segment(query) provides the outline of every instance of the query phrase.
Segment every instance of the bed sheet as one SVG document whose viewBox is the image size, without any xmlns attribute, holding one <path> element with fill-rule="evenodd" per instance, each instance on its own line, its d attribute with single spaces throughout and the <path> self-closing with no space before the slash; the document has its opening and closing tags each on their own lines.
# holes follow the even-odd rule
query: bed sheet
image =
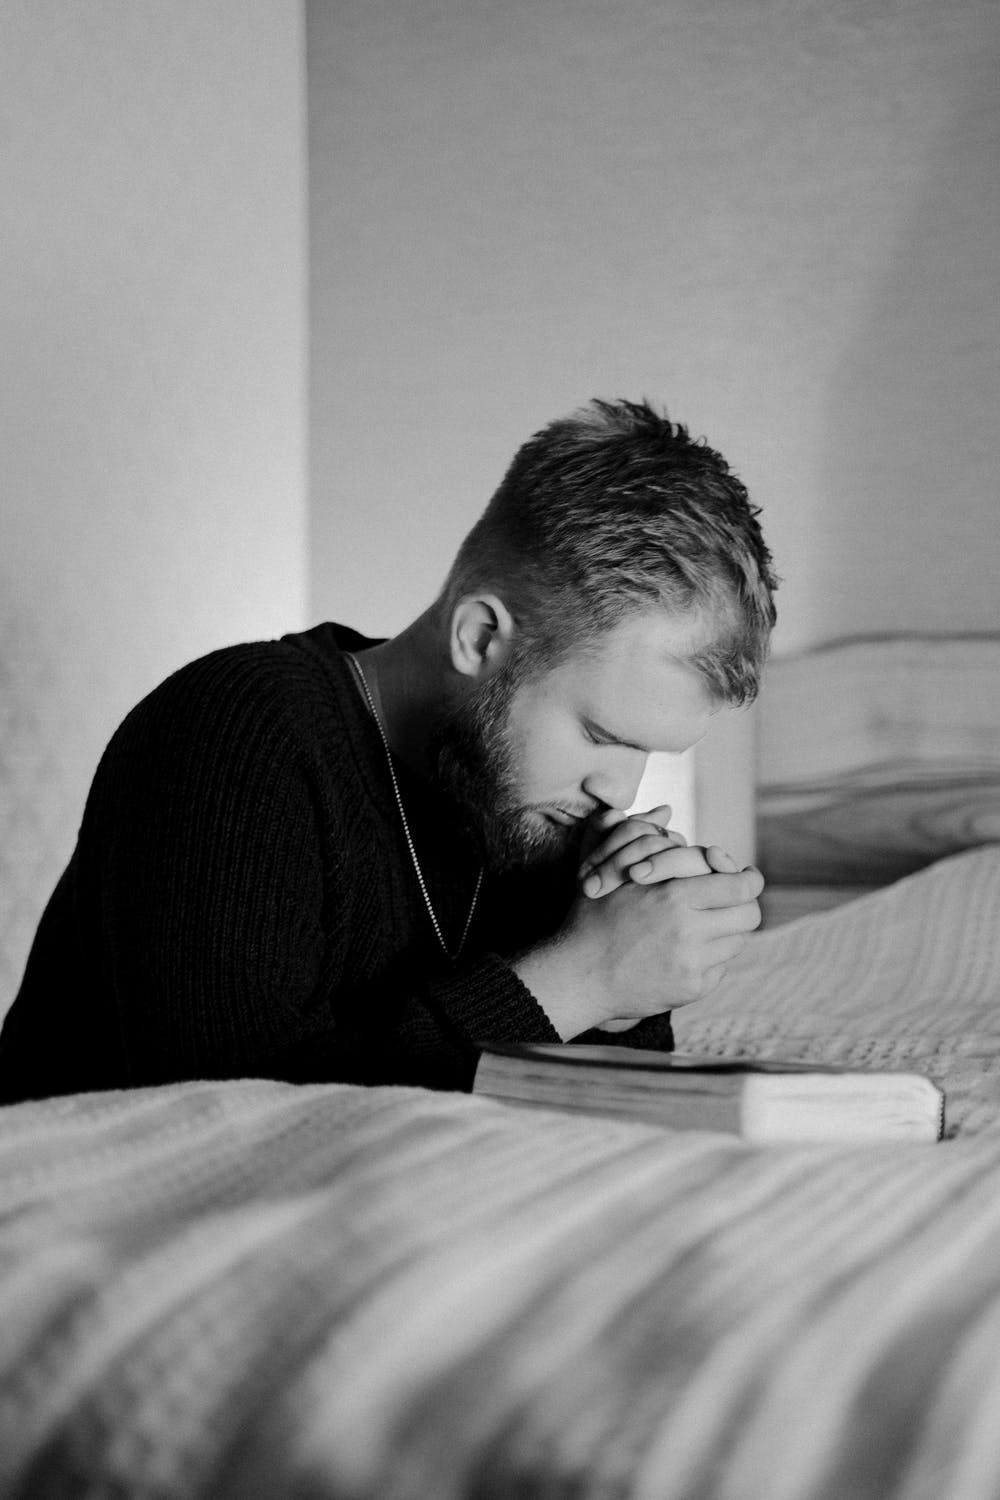
<svg viewBox="0 0 1000 1500">
<path fill-rule="evenodd" d="M 881 1059 L 883 1021 L 893 1059 L 939 1058 L 946 1089 L 957 1079 L 955 1138 L 934 1146 L 752 1148 L 735 1138 L 506 1107 L 484 1099 L 407 1090 L 242 1082 L 193 1084 L 21 1105 L 0 1111 L 0 1494 L 5 1496 L 294 1497 L 378 1500 L 634 1497 L 638 1500 L 993 1500 L 1000 1491 L 1000 1133 L 997 1102 L 1000 852 L 986 849 L 919 875 L 853 910 L 848 908 L 760 935 L 715 1005 L 692 1009 L 687 1037 L 725 1050 L 773 1036 L 791 1048 L 851 1048 Z M 933 910 L 942 924 L 936 941 L 915 942 Z M 835 982 L 849 952 L 854 987 Z"/>
</svg>

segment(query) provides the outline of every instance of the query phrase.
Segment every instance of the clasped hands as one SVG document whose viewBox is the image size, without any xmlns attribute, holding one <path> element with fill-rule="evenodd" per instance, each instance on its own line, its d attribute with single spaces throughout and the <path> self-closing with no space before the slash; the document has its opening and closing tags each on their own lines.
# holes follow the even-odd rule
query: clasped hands
<svg viewBox="0 0 1000 1500">
<path fill-rule="evenodd" d="M 741 871 L 735 859 L 719 846 L 689 846 L 682 835 L 669 827 L 673 807 L 665 804 L 630 816 L 613 809 L 594 817 L 588 831 L 585 856 L 578 873 L 582 892 L 591 900 L 606 896 L 627 882 L 651 885 L 670 880 L 743 873 L 756 877 L 762 889 L 763 881 L 756 870 Z M 759 925 L 760 913 L 755 896 L 745 901 L 749 882 L 730 882 L 734 907 L 747 907 L 746 912 L 737 912 L 737 921 L 747 920 L 746 932 Z M 610 1032 L 624 1031 L 637 1024 L 639 1016 L 599 1022 L 598 1029 Z M 717 960 L 706 972 L 709 988 L 714 988 L 724 975 L 728 960 Z M 732 958 L 743 948 L 744 939 L 736 933 L 737 943 L 729 943 Z M 711 895 L 724 895 L 716 884 Z M 690 890 L 686 894 L 697 897 L 698 892 Z"/>
<path fill-rule="evenodd" d="M 663 806 L 629 816 L 610 810 L 592 819 L 579 872 L 580 892 L 558 934 L 513 960 L 515 969 L 534 994 L 564 1041 L 591 1029 L 623 1032 L 642 1018 L 686 1005 L 712 993 L 762 917 L 757 899 L 765 882 L 755 867 L 740 868 L 722 848 L 689 846 L 669 825 L 671 808 Z"/>
<path fill-rule="evenodd" d="M 719 846 L 689 847 L 683 836 L 668 826 L 673 812 L 667 804 L 640 813 L 624 814 L 613 809 L 598 815 L 589 823 L 584 846 L 585 854 L 578 873 L 584 894 L 592 898 L 607 895 L 628 880 L 638 883 L 651 884 L 680 877 L 692 877 L 714 873 L 736 873 L 739 868 L 735 860 Z"/>
</svg>

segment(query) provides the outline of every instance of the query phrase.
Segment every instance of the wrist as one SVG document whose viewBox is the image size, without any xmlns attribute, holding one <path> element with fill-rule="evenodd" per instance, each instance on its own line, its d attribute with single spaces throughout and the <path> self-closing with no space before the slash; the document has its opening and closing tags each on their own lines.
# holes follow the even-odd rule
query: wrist
<svg viewBox="0 0 1000 1500">
<path fill-rule="evenodd" d="M 597 1025 L 608 1017 L 607 1005 L 601 1005 L 598 998 L 592 995 L 586 977 L 575 971 L 575 966 L 566 962 L 558 944 L 544 944 L 518 955 L 510 961 L 511 967 L 531 993 L 564 1043 Z"/>
</svg>

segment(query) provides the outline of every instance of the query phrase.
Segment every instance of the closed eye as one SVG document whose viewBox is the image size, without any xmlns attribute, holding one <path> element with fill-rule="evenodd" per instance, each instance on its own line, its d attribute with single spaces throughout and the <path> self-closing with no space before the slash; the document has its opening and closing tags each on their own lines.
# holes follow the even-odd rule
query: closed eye
<svg viewBox="0 0 1000 1500">
<path fill-rule="evenodd" d="M 592 744 L 607 746 L 617 746 L 647 753 L 643 747 L 614 735 L 592 721 L 584 720 L 583 726 L 586 737 Z"/>
</svg>

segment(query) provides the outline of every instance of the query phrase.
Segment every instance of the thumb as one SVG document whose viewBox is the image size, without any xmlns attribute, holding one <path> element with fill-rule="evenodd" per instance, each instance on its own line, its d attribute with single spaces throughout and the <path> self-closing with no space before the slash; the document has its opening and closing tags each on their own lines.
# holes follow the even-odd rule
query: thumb
<svg viewBox="0 0 1000 1500">
<path fill-rule="evenodd" d="M 712 845 L 705 848 L 705 858 L 712 870 L 718 873 L 736 873 L 739 867 L 736 861 L 724 850 L 720 846 Z"/>
</svg>

